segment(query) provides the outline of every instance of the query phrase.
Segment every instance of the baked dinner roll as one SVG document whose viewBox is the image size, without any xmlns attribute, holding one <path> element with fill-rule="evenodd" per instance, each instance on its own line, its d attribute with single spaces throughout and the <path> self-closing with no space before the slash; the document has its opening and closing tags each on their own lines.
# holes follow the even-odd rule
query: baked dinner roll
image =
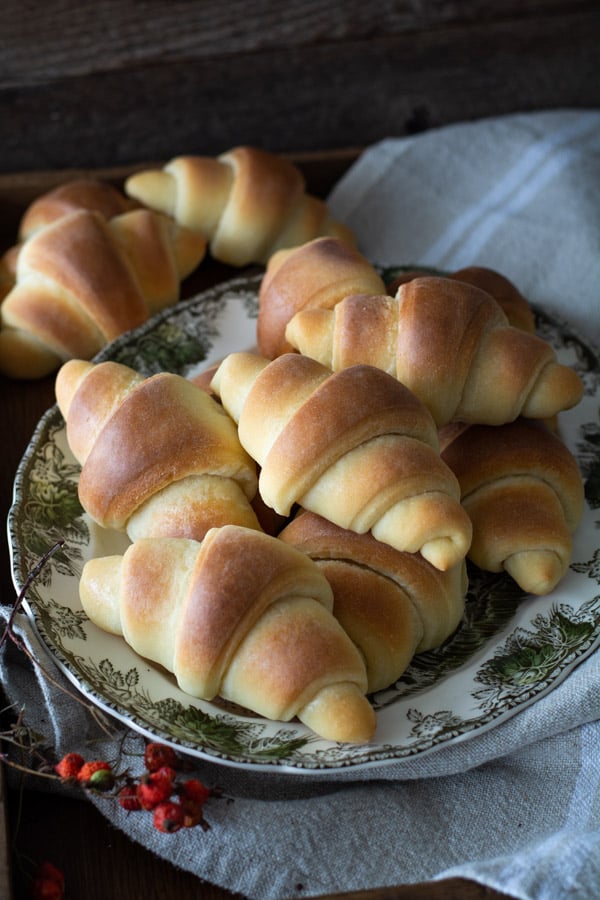
<svg viewBox="0 0 600 900">
<path fill-rule="evenodd" d="M 114 362 L 92 363 L 73 359 L 62 366 L 56 378 L 56 400 L 64 418 L 69 447 L 82 467 L 78 485 L 80 502 L 91 518 L 102 526 L 127 533 L 132 540 L 149 536 L 186 537 L 201 540 L 209 528 L 230 523 L 260 529 L 259 523 L 251 503 L 257 491 L 256 465 L 240 445 L 235 424 L 210 395 L 179 375 L 160 373 L 145 379 L 128 366 Z"/>
<path fill-rule="evenodd" d="M 1 304 L 0 370 L 14 378 L 37 378 L 55 371 L 61 363 L 71 358 L 90 359 L 111 340 L 146 321 L 151 315 L 179 299 L 181 281 L 194 270 L 205 255 L 206 242 L 192 232 L 181 228 L 166 217 L 146 210 L 134 210 L 107 221 L 97 212 L 80 210 L 61 217 L 38 231 L 21 246 L 16 263 L 16 282 Z"/>
<path fill-rule="evenodd" d="M 209 701 L 218 695 L 269 719 L 289 721 L 296 716 L 319 736 L 335 741 L 367 742 L 374 736 L 376 716 L 365 696 L 367 681 L 362 657 L 331 612 L 333 600 L 329 582 L 307 555 L 274 537 L 235 525 L 211 529 L 201 543 L 183 539 L 146 539 L 133 543 L 122 556 L 89 560 L 84 567 L 80 583 L 81 604 L 91 620 L 101 628 L 121 636 L 139 655 L 156 663 L 173 673 L 182 691 Z"/>
<path fill-rule="evenodd" d="M 12 288 L 16 281 L 17 259 L 23 242 L 29 238 L 37 231 L 59 218 L 74 211 L 84 209 L 98 212 L 104 219 L 109 219 L 135 208 L 137 204 L 111 184 L 90 178 L 83 178 L 68 181 L 35 198 L 26 208 L 19 223 L 17 242 L 0 257 L 0 301 Z M 13 357 L 18 357 L 18 347 L 14 349 Z"/>
<path fill-rule="evenodd" d="M 299 169 L 286 158 L 254 147 L 238 146 L 214 158 L 201 156 L 178 156 L 167 163 L 163 169 L 141 171 L 129 177 L 125 184 L 126 194 L 148 207 L 166 213 L 182 225 L 206 237 L 213 258 L 238 268 L 253 263 L 265 263 L 277 249 L 302 244 L 319 235 L 336 235 L 348 241 L 354 240 L 349 228 L 331 219 L 326 202 L 306 193 L 304 179 Z"/>
<path fill-rule="evenodd" d="M 404 384 L 428 407 L 439 428 L 453 420 L 495 425 L 511 421 L 520 416 L 545 419 L 578 404 L 583 394 L 583 382 L 572 368 L 559 363 L 551 346 L 539 337 L 510 325 L 499 304 L 481 288 L 455 279 L 429 276 L 411 280 L 401 285 L 395 297 L 357 295 L 346 298 L 331 309 L 312 309 L 299 311 L 288 324 L 285 335 L 294 348 L 336 371 L 358 364 L 373 365 L 391 374 Z"/>
<path fill-rule="evenodd" d="M 340 528 L 322 517 L 306 511 L 301 511 L 280 533 L 279 538 L 307 554 L 314 561 L 331 585 L 334 597 L 333 612 L 364 657 L 367 671 L 369 693 L 387 688 L 400 678 L 416 653 L 438 647 L 455 631 L 463 616 L 467 586 L 466 566 L 464 560 L 442 573 L 419 554 L 402 553 L 366 534 L 359 534 Z"/>
<path fill-rule="evenodd" d="M 293 349 L 285 336 L 285 327 L 295 313 L 302 309 L 319 308 L 329 309 L 349 294 L 362 293 L 378 293 L 384 291 L 384 283 L 375 269 L 357 249 L 336 238 L 324 237 L 314 239 L 303 246 L 279 251 L 269 259 L 259 290 L 259 308 L 257 322 L 257 348 L 262 356 L 271 359 Z"/>
<path fill-rule="evenodd" d="M 449 426 L 440 433 L 442 457 L 456 475 L 461 486 L 461 501 L 473 524 L 473 538 L 469 553 L 470 559 L 482 569 L 494 572 L 507 571 L 524 591 L 541 595 L 550 593 L 568 571 L 572 549 L 572 537 L 582 516 L 584 497 L 583 481 L 577 461 L 559 437 L 541 423 L 519 419 L 501 426 Z"/>
<path fill-rule="evenodd" d="M 289 516 L 295 503 L 358 533 L 371 531 L 376 538 L 406 552 L 420 552 L 437 568 L 448 569 L 465 556 L 471 539 L 471 524 L 459 501 L 460 493 L 457 480 L 439 456 L 437 432 L 432 417 L 423 404 L 400 382 L 375 367 L 355 366 L 335 374 L 309 357 L 287 353 L 270 362 L 252 353 L 230 353 L 220 365 L 210 385 L 238 426 L 240 442 L 260 467 L 259 491 L 263 501 L 280 515 Z"/>
</svg>

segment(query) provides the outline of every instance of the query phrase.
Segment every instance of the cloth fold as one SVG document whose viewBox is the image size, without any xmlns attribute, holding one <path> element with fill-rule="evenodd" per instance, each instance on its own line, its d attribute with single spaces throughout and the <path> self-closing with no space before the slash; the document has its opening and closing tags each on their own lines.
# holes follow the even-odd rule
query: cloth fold
<svg viewBox="0 0 600 900">
<path fill-rule="evenodd" d="M 254 772 L 237 767 L 193 761 L 196 775 L 234 801 L 214 800 L 205 809 L 211 830 L 189 829 L 167 836 L 154 831 L 144 818 L 92 800 L 128 836 L 197 876 L 255 900 L 282 900 L 457 876 L 471 878 L 523 900 L 600 897 L 600 651 L 593 652 L 553 690 L 496 727 L 400 764 L 366 769 L 354 780 Z M 450 270 L 472 264 L 488 265 L 511 278 L 528 298 L 600 341 L 600 111 L 557 110 L 553 112 L 515 115 L 443 128 L 410 138 L 388 139 L 368 149 L 337 185 L 330 196 L 331 212 L 354 229 L 361 249 L 373 263 L 427 265 Z M 113 739 L 102 733 L 85 708 L 52 684 L 9 643 L 0 654 L 0 670 L 7 698 L 24 711 L 29 724 L 54 741 L 57 757 L 70 749 L 85 753 L 93 739 L 95 755 L 110 757 L 118 743 L 133 774 L 139 774 L 142 738 L 115 722 Z M 17 626 L 34 655 L 51 665 L 24 615 Z"/>
<path fill-rule="evenodd" d="M 600 167 L 599 111 L 560 110 L 544 113 L 513 115 L 451 126 L 410 138 L 385 140 L 367 150 L 332 190 L 329 202 L 332 214 L 350 226 L 357 236 L 361 251 L 373 262 L 383 265 L 402 263 L 428 266 L 451 271 L 470 265 L 486 265 L 511 278 L 528 299 L 542 304 L 547 311 L 568 318 L 573 327 L 597 341 L 600 337 L 600 205 L 597 198 Z"/>
</svg>

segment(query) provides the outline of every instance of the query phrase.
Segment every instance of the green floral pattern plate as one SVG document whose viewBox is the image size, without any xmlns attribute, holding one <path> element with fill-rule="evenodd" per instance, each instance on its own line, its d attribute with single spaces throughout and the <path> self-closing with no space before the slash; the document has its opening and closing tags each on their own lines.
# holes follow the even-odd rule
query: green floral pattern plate
<svg viewBox="0 0 600 900">
<path fill-rule="evenodd" d="M 39 423 L 17 473 L 9 522 L 13 577 L 18 591 L 45 552 L 59 540 L 65 541 L 28 591 L 25 608 L 43 643 L 60 668 L 85 696 L 139 733 L 171 743 L 192 756 L 241 767 L 262 770 L 275 767 L 291 773 L 325 773 L 337 770 L 359 777 L 361 769 L 429 753 L 494 726 L 555 687 L 568 672 L 600 644 L 600 447 L 599 398 L 600 368 L 598 355 L 567 327 L 536 309 L 538 332 L 554 346 L 561 360 L 575 367 L 585 381 L 585 397 L 575 410 L 560 414 L 562 434 L 580 462 L 586 489 L 585 514 L 575 538 L 571 569 L 552 595 L 541 598 L 524 595 L 510 578 L 470 569 L 470 583 L 464 619 L 454 636 L 439 649 L 417 656 L 399 682 L 371 698 L 379 719 L 374 743 L 358 746 L 332 743 L 319 739 L 300 723 L 269 722 L 225 703 L 199 701 L 183 693 L 169 674 L 138 657 L 120 638 L 103 633 L 88 621 L 79 602 L 78 580 L 84 560 L 124 550 L 124 536 L 97 528 L 81 510 L 77 490 L 79 468 L 68 449 L 62 417 L 54 406 Z M 97 358 L 119 360 L 147 374 L 166 369 L 191 377 L 232 351 L 254 346 L 259 276 L 227 282 L 158 315 L 143 327 L 118 339 Z"/>
</svg>

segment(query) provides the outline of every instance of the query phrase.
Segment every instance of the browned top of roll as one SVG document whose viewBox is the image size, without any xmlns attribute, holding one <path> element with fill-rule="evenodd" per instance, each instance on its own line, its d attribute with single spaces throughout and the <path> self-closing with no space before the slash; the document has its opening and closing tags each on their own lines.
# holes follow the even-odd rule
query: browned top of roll
<svg viewBox="0 0 600 900">
<path fill-rule="evenodd" d="M 340 239 L 331 237 L 319 237 L 297 248 L 279 251 L 270 258 L 259 292 L 259 310 L 257 324 L 257 341 L 260 354 L 270 360 L 292 349 L 285 337 L 285 327 L 296 312 L 304 308 L 330 308 L 346 296 L 357 293 L 378 293 L 386 291 L 383 282 L 374 268 L 356 249 Z"/>
<path fill-rule="evenodd" d="M 475 425 L 441 432 L 442 451 L 441 456 L 457 477 L 461 486 L 461 494 L 464 498 L 484 484 L 520 474 L 533 474 L 553 486 L 563 506 L 566 520 L 572 531 L 581 518 L 583 499 L 583 486 L 581 473 L 576 459 L 560 438 L 540 422 L 519 418 L 513 422 L 498 426 Z"/>
<path fill-rule="evenodd" d="M 123 528 L 130 515 L 147 499 L 168 484 L 192 474 L 212 473 L 233 476 L 238 472 L 243 482 L 245 467 L 254 479 L 249 459 L 239 444 L 234 424 L 209 395 L 182 377 L 168 373 L 161 373 L 147 379 L 128 393 L 101 431 L 83 466 L 79 482 L 79 492 L 82 504 L 95 519 L 108 527 Z"/>
<path fill-rule="evenodd" d="M 19 239 L 25 240 L 42 227 L 74 211 L 83 209 L 98 212 L 103 218 L 108 219 L 121 214 L 135 207 L 137 204 L 109 183 L 94 179 L 83 178 L 70 180 L 34 199 L 24 212 L 19 225 Z"/>
<path fill-rule="evenodd" d="M 353 366 L 328 376 L 295 412 L 275 440 L 262 464 L 262 475 L 266 478 L 269 471 L 277 472 L 280 483 L 283 472 L 294 496 L 302 496 L 314 481 L 316 468 L 321 472 L 349 450 L 366 440 L 385 434 L 400 434 L 413 437 L 437 450 L 437 434 L 430 412 L 405 386 L 388 374 L 372 366 Z M 294 354 L 289 354 L 274 361 L 258 376 L 256 384 L 266 387 L 266 380 L 279 387 L 279 401 L 283 403 L 281 387 L 285 372 L 292 368 L 302 370 L 310 364 L 320 368 L 318 364 Z"/>
<path fill-rule="evenodd" d="M 24 281 L 30 272 L 32 280 L 43 281 L 31 290 L 39 293 L 46 279 L 73 297 L 95 323 L 106 339 L 111 340 L 126 331 L 143 323 L 148 315 L 146 304 L 130 267 L 116 246 L 106 223 L 97 212 L 76 211 L 59 219 L 33 236 L 23 247 L 19 255 L 18 279 Z M 47 292 L 52 295 L 52 287 L 48 286 Z"/>
<path fill-rule="evenodd" d="M 296 549 L 262 533 L 231 526 L 210 530 L 204 540 L 193 572 L 176 643 L 175 662 L 178 671 L 188 668 L 197 673 L 201 671 L 210 693 L 218 691 L 222 676 L 242 639 L 269 606 L 282 598 L 303 597 L 315 599 L 331 612 L 333 602 L 331 590 L 325 578 L 309 558 Z M 307 671 L 312 667 L 310 661 L 311 647 L 306 645 L 303 649 Z"/>
</svg>

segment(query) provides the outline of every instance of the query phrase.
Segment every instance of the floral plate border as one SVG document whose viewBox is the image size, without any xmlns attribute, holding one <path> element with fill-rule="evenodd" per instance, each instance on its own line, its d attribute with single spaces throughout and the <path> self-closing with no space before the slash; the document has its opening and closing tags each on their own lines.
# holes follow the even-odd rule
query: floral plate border
<svg viewBox="0 0 600 900">
<path fill-rule="evenodd" d="M 438 649 L 416 656 L 401 680 L 371 698 L 379 718 L 376 740 L 368 745 L 336 744 L 321 740 L 299 723 L 272 723 L 227 704 L 201 702 L 182 693 L 170 675 L 140 659 L 121 639 L 102 633 L 86 617 L 79 602 L 77 584 L 82 565 L 89 556 L 122 551 L 124 537 L 99 529 L 80 508 L 77 492 L 78 467 L 69 450 L 61 415 L 55 406 L 41 418 L 17 472 L 8 523 L 13 580 L 18 591 L 43 554 L 59 540 L 65 541 L 28 591 L 24 606 L 28 617 L 52 658 L 83 694 L 124 723 L 151 738 L 160 739 L 193 756 L 245 768 L 319 774 L 335 770 L 360 773 L 363 767 L 393 763 L 427 753 L 497 725 L 549 691 L 600 644 L 600 552 L 598 545 L 600 494 L 599 355 L 567 326 L 536 308 L 537 332 L 553 345 L 560 359 L 574 367 L 585 381 L 585 397 L 576 409 L 560 415 L 560 425 L 565 440 L 580 462 L 586 489 L 585 515 L 575 538 L 572 564 L 566 577 L 548 598 L 525 596 L 510 578 L 469 568 L 470 581 L 465 616 L 455 635 Z M 118 360 L 148 375 L 166 369 L 190 377 L 233 350 L 253 346 L 260 276 L 231 280 L 161 313 L 139 329 L 116 340 L 95 358 Z M 387 278 L 404 266 L 384 272 Z"/>
</svg>

